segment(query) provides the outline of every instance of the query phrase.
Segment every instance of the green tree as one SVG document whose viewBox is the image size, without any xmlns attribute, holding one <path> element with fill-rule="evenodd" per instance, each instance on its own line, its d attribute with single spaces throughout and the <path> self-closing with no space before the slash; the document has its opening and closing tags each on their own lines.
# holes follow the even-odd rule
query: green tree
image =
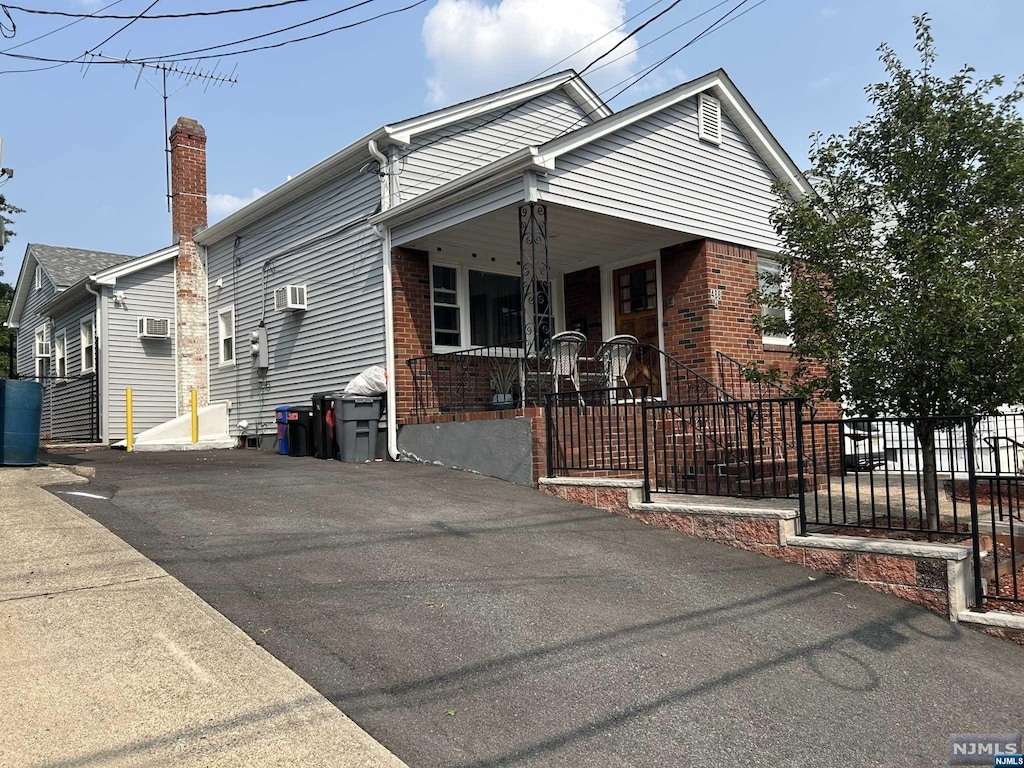
<svg viewBox="0 0 1024 768">
<path fill-rule="evenodd" d="M 927 521 L 931 527 L 938 524 L 938 491 L 935 470 L 935 438 L 942 417 L 992 411 L 1000 405 L 1024 401 L 1024 125 L 1017 111 L 1023 81 L 1008 89 L 1002 77 L 977 78 L 968 66 L 945 80 L 934 73 L 936 51 L 927 15 L 914 17 L 920 69 L 908 69 L 887 44 L 878 48 L 888 79 L 865 89 L 874 113 L 844 135 L 813 136 L 810 176 L 819 194 L 796 199 L 783 193 L 773 219 L 783 246 L 782 271 L 752 297 L 759 303 L 788 309 L 788 318 L 767 316 L 758 322 L 763 329 L 793 336 L 797 367 L 792 379 L 796 389 L 841 401 L 851 413 L 919 418 L 916 429 L 922 452 Z"/>
<path fill-rule="evenodd" d="M 5 237 L 3 240 L 9 241 L 16 233 L 8 227 L 13 223 L 13 219 L 9 216 L 25 212 L 24 210 L 8 203 L 4 195 L 0 193 L 0 224 L 3 228 Z M 0 277 L 4 273 L 0 269 Z"/>
<path fill-rule="evenodd" d="M 0 282 L 0 378 L 10 377 L 13 372 L 13 362 L 10 357 L 11 343 L 14 334 L 12 330 L 2 325 L 3 321 L 7 319 L 11 305 L 13 301 L 14 287 L 6 283 Z"/>
</svg>

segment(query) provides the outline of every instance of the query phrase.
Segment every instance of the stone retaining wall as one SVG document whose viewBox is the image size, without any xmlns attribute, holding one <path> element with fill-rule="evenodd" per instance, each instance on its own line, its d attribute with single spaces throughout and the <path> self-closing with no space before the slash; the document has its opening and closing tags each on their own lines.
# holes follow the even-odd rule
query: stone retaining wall
<svg viewBox="0 0 1024 768">
<path fill-rule="evenodd" d="M 960 612 L 967 610 L 970 593 L 970 551 L 968 547 L 845 536 L 796 536 L 797 509 L 760 508 L 739 500 L 736 506 L 701 506 L 695 496 L 672 504 L 642 503 L 642 482 L 575 478 L 541 478 L 540 489 L 546 494 L 599 508 L 652 525 L 806 566 L 914 602 L 955 621 Z"/>
</svg>

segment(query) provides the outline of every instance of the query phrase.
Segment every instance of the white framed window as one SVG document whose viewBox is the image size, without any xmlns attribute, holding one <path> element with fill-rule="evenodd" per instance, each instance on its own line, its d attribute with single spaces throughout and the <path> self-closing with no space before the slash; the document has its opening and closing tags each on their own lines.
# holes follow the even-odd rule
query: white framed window
<svg viewBox="0 0 1024 768">
<path fill-rule="evenodd" d="M 218 311 L 218 339 L 219 365 L 233 365 L 235 361 L 235 327 L 234 308 L 231 306 Z"/>
<path fill-rule="evenodd" d="M 35 279 L 35 290 L 41 290 L 43 286 L 42 270 L 38 263 L 35 268 L 34 281 Z"/>
<path fill-rule="evenodd" d="M 49 341 L 48 330 L 46 326 L 42 326 L 35 332 L 34 347 L 35 375 L 38 379 L 50 376 L 51 352 L 49 346 Z"/>
<path fill-rule="evenodd" d="M 759 289 L 765 293 L 779 293 L 783 288 L 777 284 L 771 284 L 768 278 L 773 275 L 777 277 L 781 271 L 781 265 L 776 261 L 763 257 L 758 257 L 758 267 Z M 762 317 L 767 318 L 771 317 L 787 319 L 789 314 L 784 307 L 775 307 L 762 304 L 761 311 Z M 770 332 L 766 330 L 763 337 L 763 343 L 789 345 L 793 342 L 791 337 Z"/>
<path fill-rule="evenodd" d="M 67 361 L 66 357 L 67 347 L 67 336 L 66 331 L 62 331 L 56 336 L 54 346 L 54 358 L 55 376 L 63 378 L 67 376 Z"/>
<path fill-rule="evenodd" d="M 80 322 L 80 334 L 81 346 L 80 350 L 81 370 L 82 373 L 90 373 L 95 372 L 96 364 L 96 353 L 95 326 L 93 318 L 86 318 Z"/>
<path fill-rule="evenodd" d="M 434 351 L 471 347 L 520 347 L 522 342 L 522 282 L 518 273 L 483 270 L 451 264 L 431 263 L 431 309 Z"/>
</svg>

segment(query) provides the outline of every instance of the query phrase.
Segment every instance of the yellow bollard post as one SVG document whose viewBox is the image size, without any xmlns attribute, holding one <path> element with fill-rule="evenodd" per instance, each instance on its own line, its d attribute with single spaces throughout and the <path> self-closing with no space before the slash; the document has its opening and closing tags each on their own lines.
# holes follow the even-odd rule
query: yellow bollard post
<svg viewBox="0 0 1024 768">
<path fill-rule="evenodd" d="M 126 442 L 126 447 L 128 452 L 132 452 L 133 448 L 133 397 L 132 388 L 126 388 L 125 392 L 126 408 L 126 431 L 127 435 Z"/>
<path fill-rule="evenodd" d="M 197 392 L 195 388 L 191 388 L 191 440 L 192 444 L 197 444 L 198 442 L 199 425 L 197 403 Z"/>
</svg>

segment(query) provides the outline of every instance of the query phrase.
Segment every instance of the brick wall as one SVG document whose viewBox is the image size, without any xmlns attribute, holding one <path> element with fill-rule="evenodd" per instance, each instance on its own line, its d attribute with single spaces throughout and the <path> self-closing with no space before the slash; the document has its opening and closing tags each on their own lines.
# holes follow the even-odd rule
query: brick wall
<svg viewBox="0 0 1024 768">
<path fill-rule="evenodd" d="M 185 413 L 190 409 L 191 389 L 196 388 L 200 405 L 208 404 L 208 334 L 207 282 L 204 265 L 193 240 L 195 232 L 207 225 L 206 134 L 202 126 L 191 118 L 180 117 L 170 133 L 171 159 L 172 229 L 180 251 L 176 262 L 177 368 L 178 390 L 177 394 L 178 412 Z"/>
<path fill-rule="evenodd" d="M 406 363 L 407 359 L 428 355 L 432 352 L 429 260 L 427 252 L 395 247 L 392 251 L 392 281 L 395 357 L 395 366 L 397 370 L 393 372 L 396 389 L 397 414 L 400 424 L 408 419 L 414 404 L 412 374 Z"/>
</svg>

